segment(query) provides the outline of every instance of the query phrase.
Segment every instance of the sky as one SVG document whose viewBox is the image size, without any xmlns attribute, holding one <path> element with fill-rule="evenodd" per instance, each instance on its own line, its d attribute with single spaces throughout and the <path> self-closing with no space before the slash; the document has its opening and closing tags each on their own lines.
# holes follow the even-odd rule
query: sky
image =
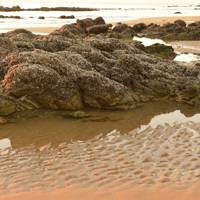
<svg viewBox="0 0 200 200">
<path fill-rule="evenodd" d="M 130 6 L 132 7 L 137 6 L 143 5 L 147 6 L 166 5 L 181 5 L 186 4 L 184 5 L 195 4 L 200 4 L 200 0 L 0 0 L 0 5 L 8 6 L 15 5 L 19 5 L 23 7 L 27 7 L 40 6 L 38 7 L 51 5 L 60 6 L 81 6 L 93 5 L 91 6 L 95 8 L 95 4 L 98 8 L 99 5 L 103 6 L 114 5 L 114 7 L 119 5 Z"/>
</svg>

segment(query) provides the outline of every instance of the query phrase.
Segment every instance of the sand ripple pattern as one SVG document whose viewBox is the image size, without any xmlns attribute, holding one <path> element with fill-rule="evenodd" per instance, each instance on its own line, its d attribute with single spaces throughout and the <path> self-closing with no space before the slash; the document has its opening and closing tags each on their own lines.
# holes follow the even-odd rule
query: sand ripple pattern
<svg viewBox="0 0 200 200">
<path fill-rule="evenodd" d="M 6 150 L 0 152 L 0 191 L 12 191 L 14 192 L 28 190 L 40 190 L 74 186 L 78 185 L 84 187 L 118 187 L 130 187 L 136 184 L 150 185 L 159 183 L 166 184 L 175 183 L 178 185 L 189 185 L 195 182 L 200 182 L 200 124 L 189 122 L 188 123 L 160 126 L 154 129 L 150 127 L 142 131 L 137 129 L 125 135 L 120 134 L 120 132 L 114 131 L 104 136 L 99 136 L 85 142 L 79 141 L 68 143 L 64 143 L 55 148 L 47 145 L 38 149 L 32 146 L 16 150 L 12 149 Z"/>
</svg>

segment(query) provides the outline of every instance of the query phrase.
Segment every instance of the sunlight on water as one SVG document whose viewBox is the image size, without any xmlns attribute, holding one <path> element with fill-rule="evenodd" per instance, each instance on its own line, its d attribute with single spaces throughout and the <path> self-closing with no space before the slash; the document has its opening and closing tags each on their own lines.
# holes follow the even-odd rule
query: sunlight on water
<svg viewBox="0 0 200 200">
<path fill-rule="evenodd" d="M 3 150 L 7 148 L 11 148 L 11 142 L 9 138 L 4 138 L 6 139 L 1 139 L 0 142 L 0 150 Z"/>
<path fill-rule="evenodd" d="M 177 55 L 174 60 L 174 61 L 183 62 L 190 63 L 188 62 L 198 61 L 200 60 L 200 56 L 196 55 L 192 53 L 182 53 L 176 52 L 176 50 L 174 51 L 178 54 Z M 163 44 L 168 46 L 172 46 L 169 44 L 168 44 L 162 40 L 160 39 L 154 39 L 143 37 L 136 37 L 136 35 L 133 39 L 134 41 L 138 41 L 142 43 L 145 46 L 150 46 L 154 44 Z M 175 48 L 177 48 L 177 44 L 173 45 L 171 45 Z M 184 47 L 185 46 L 181 47 L 184 48 Z"/>
<path fill-rule="evenodd" d="M 187 54 L 181 53 L 179 54 L 178 54 L 174 60 L 176 61 L 183 62 L 189 62 L 196 61 L 200 60 L 200 56 L 190 53 Z"/>
<path fill-rule="evenodd" d="M 144 46 L 150 46 L 154 44 L 162 44 L 166 45 L 168 44 L 163 41 L 164 40 L 158 39 L 154 39 L 143 37 L 138 37 L 134 36 L 133 40 L 141 42 Z"/>
<path fill-rule="evenodd" d="M 94 0 L 84 1 L 73 1 L 63 0 L 65 1 L 57 0 L 47 0 L 43 1 L 35 0 L 34 1 L 30 0 L 12 0 L 8 1 L 4 0 L 0 0 L 1 5 L 8 6 L 19 5 L 25 8 L 37 8 L 42 6 L 51 7 L 56 7 L 61 6 L 68 7 L 72 7 L 74 6 L 79 7 L 100 8 L 100 11 L 84 12 L 63 12 L 59 11 L 45 12 L 38 11 L 38 12 L 27 11 L 19 12 L 0 12 L 0 15 L 8 15 L 6 16 L 15 15 L 19 16 L 23 19 L 18 20 L 10 19 L 1 19 L 0 26 L 2 28 L 11 28 L 38 27 L 57 27 L 61 26 L 65 24 L 69 24 L 75 22 L 72 20 L 68 20 L 58 19 L 59 16 L 64 15 L 74 15 L 77 19 L 81 19 L 89 17 L 93 18 L 101 16 L 104 17 L 107 22 L 116 22 L 142 18 L 149 17 L 149 16 L 154 17 L 177 16 L 175 13 L 180 12 L 180 16 L 199 16 L 199 10 L 195 9 L 198 3 L 194 0 L 194 2 L 182 1 L 183 3 L 179 1 L 175 2 L 175 1 L 170 2 L 168 1 L 153 1 L 153 2 L 145 0 L 143 1 L 133 1 L 127 0 L 124 2 L 118 1 L 96 0 L 94 4 Z M 38 17 L 43 16 L 46 18 L 43 20 L 39 20 Z"/>
</svg>

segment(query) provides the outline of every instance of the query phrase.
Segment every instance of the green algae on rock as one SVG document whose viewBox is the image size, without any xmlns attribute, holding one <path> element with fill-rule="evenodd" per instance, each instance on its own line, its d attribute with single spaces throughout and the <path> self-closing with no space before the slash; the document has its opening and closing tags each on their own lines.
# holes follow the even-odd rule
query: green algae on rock
<svg viewBox="0 0 200 200">
<path fill-rule="evenodd" d="M 9 99 L 5 97 L 0 96 L 0 116 L 6 116 L 15 112 L 16 112 L 16 104 L 12 101 Z"/>
<path fill-rule="evenodd" d="M 145 52 L 149 53 L 164 59 L 168 59 L 172 60 L 176 57 L 176 53 L 175 53 L 173 48 L 171 46 L 167 46 L 163 44 L 155 44 L 145 47 Z"/>
</svg>

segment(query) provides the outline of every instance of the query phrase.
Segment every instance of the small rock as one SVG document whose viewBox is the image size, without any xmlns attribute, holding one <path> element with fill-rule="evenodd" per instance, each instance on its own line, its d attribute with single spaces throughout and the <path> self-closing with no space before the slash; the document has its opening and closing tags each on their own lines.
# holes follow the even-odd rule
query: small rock
<svg viewBox="0 0 200 200">
<path fill-rule="evenodd" d="M 174 14 L 183 14 L 180 12 L 174 12 Z"/>
<path fill-rule="evenodd" d="M 0 97 L 0 115 L 2 116 L 6 116 L 15 112 L 16 110 L 16 106 L 14 102 L 10 100 L 3 97 Z"/>
<path fill-rule="evenodd" d="M 43 20 L 46 18 L 44 16 L 40 16 L 40 17 L 37 18 Z"/>
<path fill-rule="evenodd" d="M 147 25 L 143 23 L 137 23 L 139 24 L 135 24 L 133 27 L 133 30 L 136 32 L 140 32 L 147 28 Z"/>
<path fill-rule="evenodd" d="M 2 117 L 0 117 L 0 124 L 6 124 L 8 122 L 6 118 Z"/>
<path fill-rule="evenodd" d="M 182 20 L 177 20 L 173 23 L 176 24 L 182 27 L 186 27 L 186 22 Z"/>
<path fill-rule="evenodd" d="M 116 32 L 120 33 L 124 31 L 124 30 L 128 28 L 128 26 L 129 25 L 125 24 L 118 23 L 113 29 L 114 32 Z"/>
<path fill-rule="evenodd" d="M 58 18 L 63 19 L 75 19 L 75 16 L 73 15 L 68 16 L 64 15 L 62 15 Z"/>
<path fill-rule="evenodd" d="M 94 19 L 94 24 L 97 25 L 105 25 L 106 24 L 104 19 L 101 17 L 96 17 L 98 18 Z"/>
</svg>

